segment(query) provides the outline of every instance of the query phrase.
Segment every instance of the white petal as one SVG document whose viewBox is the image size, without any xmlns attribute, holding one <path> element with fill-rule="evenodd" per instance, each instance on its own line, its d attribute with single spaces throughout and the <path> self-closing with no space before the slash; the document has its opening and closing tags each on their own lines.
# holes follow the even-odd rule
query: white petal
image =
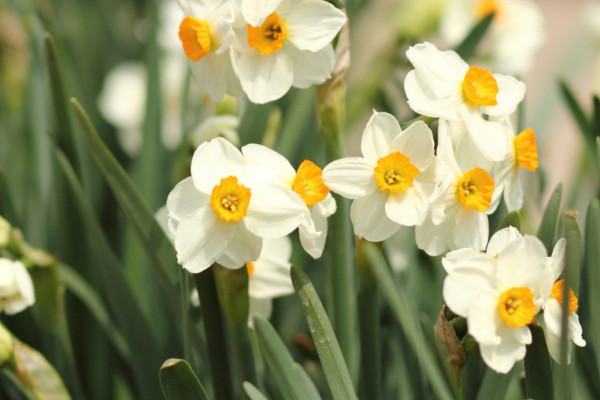
<svg viewBox="0 0 600 400">
<path fill-rule="evenodd" d="M 398 136 L 393 141 L 391 145 L 391 151 L 399 151 L 403 154 L 409 157 L 410 161 L 419 171 L 423 171 L 430 166 L 434 159 L 434 144 L 432 132 L 426 124 L 420 120 L 411 125 Z"/>
<path fill-rule="evenodd" d="M 576 345 L 581 347 L 586 346 L 586 342 L 582 336 L 582 328 L 577 313 L 569 316 L 567 321 L 568 323 L 568 333 L 570 338 Z"/>
<path fill-rule="evenodd" d="M 474 211 L 475 210 L 466 211 L 466 209 L 462 208 L 455 218 L 455 227 L 450 234 L 451 249 L 465 248 L 469 247 L 483 252 L 488 241 L 489 229 L 488 218 L 486 214 Z"/>
<path fill-rule="evenodd" d="M 15 277 L 15 281 L 19 295 L 13 297 L 10 301 L 6 302 L 4 310 L 7 314 L 15 314 L 34 304 L 35 302 L 35 293 L 32 280 L 24 265 L 18 261 L 14 261 L 13 265 Z"/>
<path fill-rule="evenodd" d="M 191 62 L 191 69 L 194 81 L 201 93 L 209 96 L 213 101 L 217 102 L 221 100 L 224 94 L 228 92 L 228 82 L 226 74 L 228 69 L 227 64 L 231 64 L 229 53 L 220 54 L 210 53 L 197 62 Z"/>
<path fill-rule="evenodd" d="M 505 327 L 501 325 L 499 329 L 499 334 L 502 339 L 501 343 L 498 345 L 480 345 L 481 356 L 488 367 L 499 373 L 508 373 L 517 361 L 521 360 L 525 357 L 526 351 L 526 346 L 518 340 L 518 332 L 511 332 L 508 330 L 523 329 L 530 330 L 526 327 L 522 328 L 515 328 Z"/>
<path fill-rule="evenodd" d="M 369 195 L 378 189 L 374 176 L 374 165 L 363 158 L 355 157 L 348 157 L 342 159 L 336 160 L 327 165 L 323 170 L 322 178 L 325 184 L 331 190 L 347 198 L 354 199 Z"/>
<path fill-rule="evenodd" d="M 552 275 L 553 281 L 556 281 L 562 273 L 565 265 L 565 257 L 566 245 L 567 243 L 565 238 L 560 238 L 557 242 L 553 248 L 551 256 L 549 260 L 551 267 L 552 271 Z"/>
<path fill-rule="evenodd" d="M 487 248 L 486 253 L 492 256 L 494 256 L 502 252 L 506 247 L 506 246 L 514 241 L 523 238 L 522 234 L 515 227 L 509 226 L 511 227 L 504 228 L 496 232 L 490 239 Z"/>
<path fill-rule="evenodd" d="M 498 331 L 502 324 L 499 318 L 497 310 L 497 296 L 493 297 L 482 293 L 474 298 L 467 316 L 468 332 L 480 345 L 496 345 L 500 344 L 503 338 L 498 335 Z"/>
<path fill-rule="evenodd" d="M 265 238 L 275 238 L 287 235 L 298 227 L 307 212 L 307 207 L 303 200 L 294 192 L 290 189 L 281 185 L 265 185 L 253 191 L 247 215 L 244 219 L 244 223 L 249 230 L 258 236 Z"/>
<path fill-rule="evenodd" d="M 483 113 L 487 114 L 493 117 L 503 117 L 512 114 L 516 109 L 518 105 L 524 98 L 526 87 L 524 83 L 512 77 L 498 74 L 493 74 L 498 84 L 499 91 L 496 97 L 497 102 L 497 106 L 483 107 L 482 109 Z"/>
<path fill-rule="evenodd" d="M 394 138 L 401 133 L 400 125 L 394 116 L 387 113 L 374 111 L 364 130 L 361 141 L 361 150 L 364 158 L 373 164 L 376 164 L 377 160 L 390 154 L 390 146 Z"/>
<path fill-rule="evenodd" d="M 322 49 L 327 45 L 330 44 L 341 28 L 346 22 L 346 17 L 344 13 L 329 3 L 321 0 L 305 0 L 293 6 L 285 21 L 287 25 L 288 39 L 298 48 L 302 50 L 308 50 L 316 52 Z"/>
<path fill-rule="evenodd" d="M 194 213 L 199 207 L 204 207 L 209 203 L 210 199 L 208 195 L 198 191 L 194 185 L 192 178 L 188 177 L 177 184 L 169 194 L 167 200 L 168 217 L 177 221 L 177 223 Z"/>
<path fill-rule="evenodd" d="M 320 84 L 329 79 L 335 66 L 335 54 L 332 45 L 326 46 L 322 49 L 316 52 L 312 52 L 307 50 L 299 50 L 292 45 L 285 47 L 285 52 L 291 57 L 293 66 L 293 86 L 299 88 L 307 88 L 315 84 Z"/>
<path fill-rule="evenodd" d="M 281 2 L 281 0 L 241 0 L 241 11 L 244 18 L 248 24 L 255 26 L 260 26 L 269 15 L 274 12 Z"/>
<path fill-rule="evenodd" d="M 249 281 L 249 295 L 253 298 L 274 298 L 294 293 L 294 288 L 290 276 L 290 263 L 258 262 L 254 262 L 254 272 Z"/>
<path fill-rule="evenodd" d="M 418 79 L 419 76 L 415 70 L 411 70 L 407 75 L 404 82 L 404 87 L 408 100 L 408 104 L 412 110 L 419 114 L 446 119 L 452 121 L 462 121 L 460 114 L 458 112 L 458 108 L 463 102 L 462 96 L 457 90 L 455 95 L 451 95 L 443 97 L 437 97 L 432 88 L 426 84 L 423 79 Z"/>
<path fill-rule="evenodd" d="M 521 210 L 523 203 L 523 188 L 519 176 L 517 168 L 512 170 L 515 171 L 506 179 L 505 183 L 504 194 L 504 198 L 507 208 L 509 212 L 516 210 Z"/>
<path fill-rule="evenodd" d="M 332 215 L 336 212 L 337 208 L 336 201 L 330 193 L 325 197 L 325 199 L 318 203 L 313 206 L 313 211 L 311 212 L 316 212 L 325 217 L 328 217 Z"/>
<path fill-rule="evenodd" d="M 449 238 L 449 232 L 452 228 L 454 224 L 452 218 L 443 219 L 440 224 L 434 224 L 430 218 L 426 218 L 424 222 L 420 225 L 416 226 L 415 233 L 415 237 L 418 248 L 426 252 L 428 255 L 433 256 L 440 255 L 450 249 Z"/>
<path fill-rule="evenodd" d="M 263 240 L 247 230 L 244 224 L 239 223 L 234 225 L 234 234 L 230 241 L 216 261 L 221 265 L 227 268 L 236 269 L 244 266 L 247 262 L 257 260 L 261 252 Z"/>
<path fill-rule="evenodd" d="M 387 198 L 387 194 L 380 191 L 374 191 L 371 195 L 353 200 L 351 207 L 351 218 L 353 225 L 355 234 L 368 240 L 374 242 L 380 242 L 392 236 L 401 226 L 394 222 L 387 217 L 385 210 L 385 205 Z"/>
<path fill-rule="evenodd" d="M 545 247 L 537 237 L 526 235 L 522 238 L 514 241 L 508 244 L 498 256 L 498 264 L 499 262 L 497 277 L 498 287 L 503 290 L 513 287 L 529 287 L 535 292 L 547 268 L 547 253 Z"/>
<path fill-rule="evenodd" d="M 299 234 L 301 243 L 305 251 L 311 255 L 314 259 L 318 259 L 322 254 L 324 248 L 327 235 L 328 226 L 327 223 L 327 217 L 321 213 L 318 208 L 317 210 L 316 205 L 312 207 L 311 214 L 312 221 L 313 221 L 315 230 L 320 234 L 318 235 L 310 235 L 305 225 L 301 224 L 299 227 Z"/>
<path fill-rule="evenodd" d="M 252 102 L 261 104 L 278 99 L 288 92 L 292 85 L 293 79 L 293 65 L 291 57 L 284 51 L 278 51 L 270 55 L 262 55 L 253 48 L 247 48 L 240 52 L 236 50 L 232 52 L 232 58 L 233 66 L 240 80 L 243 90 Z"/>
<path fill-rule="evenodd" d="M 248 326 L 253 328 L 253 315 L 256 314 L 260 315 L 266 319 L 269 319 L 272 313 L 272 299 L 268 298 L 266 299 L 252 298 L 252 296 L 249 300 L 249 311 Z"/>
<path fill-rule="evenodd" d="M 175 248 L 177 252 L 178 262 L 187 270 L 193 273 L 198 273 L 211 266 L 223 252 L 228 245 L 235 232 L 233 226 L 220 220 L 210 207 L 201 209 L 195 214 L 181 221 L 177 229 L 175 236 Z"/>
<path fill-rule="evenodd" d="M 466 124 L 468 132 L 483 155 L 493 161 L 501 161 L 505 159 L 511 150 L 511 133 L 504 124 L 499 122 L 487 121 L 473 108 L 465 106 L 460 106 L 459 111 Z"/>
<path fill-rule="evenodd" d="M 203 193 L 210 194 L 215 186 L 219 184 L 221 179 L 230 176 L 234 176 L 238 177 L 245 169 L 245 161 L 239 150 L 224 138 L 219 137 L 202 144 L 196 149 L 192 158 L 191 169 L 191 173 L 195 187 Z"/>
<path fill-rule="evenodd" d="M 418 183 L 413 183 L 412 187 L 403 192 L 390 194 L 385 205 L 385 210 L 388 218 L 397 223 L 404 226 L 414 226 L 423 223 L 428 214 L 429 204 L 428 200 L 430 193 L 426 193 L 422 191 Z"/>
<path fill-rule="evenodd" d="M 257 165 L 275 175 L 283 185 L 290 186 L 295 178 L 296 172 L 287 159 L 275 151 L 265 146 L 257 144 L 248 144 L 243 147 L 241 151 L 247 161 L 252 164 Z"/>
</svg>

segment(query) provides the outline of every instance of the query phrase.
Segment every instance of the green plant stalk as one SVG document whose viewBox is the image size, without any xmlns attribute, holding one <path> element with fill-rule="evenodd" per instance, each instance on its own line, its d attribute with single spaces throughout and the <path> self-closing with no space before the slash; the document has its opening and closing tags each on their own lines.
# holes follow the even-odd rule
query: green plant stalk
<svg viewBox="0 0 600 400">
<path fill-rule="evenodd" d="M 215 398 L 218 399 L 229 399 L 233 398 L 233 384 L 229 350 L 227 344 L 225 327 L 223 317 L 220 306 L 214 275 L 213 266 L 202 272 L 194 275 L 195 282 L 199 295 L 203 322 L 208 350 L 209 360 Z"/>
<path fill-rule="evenodd" d="M 356 347 L 358 341 L 356 337 L 357 325 L 356 292 L 356 272 L 352 255 L 353 237 L 351 223 L 349 217 L 350 213 L 348 200 L 334 194 L 337 205 L 337 211 L 330 219 L 329 258 L 326 267 L 326 302 L 329 315 L 342 352 L 352 377 L 356 380 L 358 369 L 358 359 Z M 345 116 L 345 98 L 346 88 L 344 82 L 340 80 L 333 84 L 329 81 L 317 88 L 317 99 L 320 127 L 325 139 L 327 160 L 329 162 L 342 158 L 344 154 L 342 127 Z"/>
<path fill-rule="evenodd" d="M 192 359 L 190 332 L 191 327 L 190 324 L 189 312 L 190 298 L 190 294 L 188 288 L 188 273 L 182 268 L 179 273 L 180 280 L 181 296 L 181 305 L 182 327 L 183 351 L 184 357 L 187 361 Z"/>
<path fill-rule="evenodd" d="M 529 325 L 532 336 L 532 342 L 527 348 L 524 362 L 525 366 L 525 377 L 527 398 L 536 399 L 554 399 L 554 390 L 552 373 L 550 365 L 549 355 L 543 330 L 540 326 Z"/>
<path fill-rule="evenodd" d="M 586 216 L 585 233 L 585 258 L 588 286 L 590 288 L 597 288 L 600 283 L 600 246 L 597 245 L 600 243 L 600 200 L 593 198 L 588 207 Z M 600 349 L 600 314 L 593 311 L 590 315 L 590 328 L 592 343 L 596 349 Z M 592 289 L 588 291 L 588 304 L 593 305 L 600 304 L 600 291 Z M 596 350 L 595 354 L 596 364 L 600 369 L 600 351 Z"/>
<path fill-rule="evenodd" d="M 234 387 L 236 391 L 243 393 L 242 382 L 247 381 L 256 384 L 257 380 L 252 341 L 248 324 L 249 305 L 248 290 L 248 272 L 246 267 L 235 269 L 229 269 L 216 264 L 212 268 L 214 269 L 217 292 L 228 335 L 232 358 L 234 377 Z"/>
<path fill-rule="evenodd" d="M 366 241 L 363 239 L 356 238 L 356 253 L 357 267 L 359 278 L 358 301 L 358 317 L 359 324 L 361 357 L 360 360 L 360 372 L 359 393 L 361 398 L 378 400 L 382 398 L 382 387 L 381 368 L 382 364 L 381 351 L 380 318 L 380 299 L 375 276 L 362 251 L 362 246 Z"/>
</svg>

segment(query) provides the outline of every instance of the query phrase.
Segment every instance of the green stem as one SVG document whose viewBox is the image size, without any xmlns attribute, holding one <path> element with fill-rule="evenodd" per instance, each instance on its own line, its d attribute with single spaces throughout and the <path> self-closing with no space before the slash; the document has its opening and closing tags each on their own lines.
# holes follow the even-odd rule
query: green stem
<svg viewBox="0 0 600 400">
<path fill-rule="evenodd" d="M 229 354 L 226 339 L 226 334 L 223 316 L 220 309 L 220 305 L 214 275 L 214 266 L 198 274 L 194 274 L 194 278 L 199 295 L 207 344 L 215 398 L 220 399 L 233 399 L 233 387 Z"/>
<path fill-rule="evenodd" d="M 361 246 L 365 241 L 357 238 L 356 245 L 356 255 L 359 278 L 358 304 L 359 326 L 361 351 L 360 368 L 360 397 L 366 399 L 382 399 L 381 389 L 382 385 L 381 374 L 381 354 L 380 315 L 380 299 L 376 279 L 370 266 L 366 260 Z"/>
</svg>

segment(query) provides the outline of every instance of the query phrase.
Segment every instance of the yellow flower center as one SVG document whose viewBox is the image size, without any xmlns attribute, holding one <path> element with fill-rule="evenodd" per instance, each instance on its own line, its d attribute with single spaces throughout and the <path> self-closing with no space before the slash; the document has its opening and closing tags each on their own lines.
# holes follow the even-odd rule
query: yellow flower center
<svg viewBox="0 0 600 400">
<path fill-rule="evenodd" d="M 414 179 L 420 172 L 410 161 L 408 157 L 399 152 L 393 152 L 382 158 L 378 159 L 377 164 L 374 169 L 375 180 L 381 191 L 387 190 L 391 193 L 394 193 L 407 190 L 412 184 Z"/>
<path fill-rule="evenodd" d="M 562 308 L 564 303 L 564 278 L 554 283 L 551 293 L 550 297 L 556 299 Z M 578 300 L 571 288 L 569 288 L 568 311 L 568 315 L 571 316 L 578 308 Z"/>
<path fill-rule="evenodd" d="M 254 263 L 252 262 L 247 262 L 246 265 L 247 269 L 248 277 L 251 278 L 254 272 Z"/>
<path fill-rule="evenodd" d="M 512 327 L 522 327 L 528 325 L 534 320 L 536 312 L 536 307 L 534 303 L 534 294 L 528 287 L 518 287 L 516 288 L 512 288 L 502 293 L 500 296 L 497 307 L 501 318 L 506 324 Z"/>
<path fill-rule="evenodd" d="M 247 29 L 248 45 L 254 48 L 262 55 L 269 55 L 274 53 L 282 48 L 284 39 L 286 38 L 286 27 L 284 22 L 277 13 L 273 13 L 268 16 L 260 27 L 256 27 L 248 24 Z"/>
<path fill-rule="evenodd" d="M 298 169 L 291 188 L 303 199 L 307 206 L 311 206 L 325 199 L 330 190 L 324 183 L 322 179 L 322 170 L 315 164 L 308 160 L 304 160 L 301 164 Z"/>
<path fill-rule="evenodd" d="M 516 164 L 530 171 L 535 171 L 539 165 L 535 134 L 533 130 L 529 128 L 519 133 L 513 142 L 515 153 Z"/>
<path fill-rule="evenodd" d="M 500 20 L 503 13 L 502 5 L 500 1 L 496 0 L 476 0 L 473 10 L 473 14 L 476 19 L 481 19 L 487 16 L 492 13 L 495 13 L 494 18 L 495 22 L 496 21 Z"/>
<path fill-rule="evenodd" d="M 457 195 L 459 200 L 468 212 L 471 209 L 480 212 L 482 212 L 488 209 L 491 203 L 492 196 L 494 189 L 494 182 L 490 175 L 487 172 L 480 168 L 474 168 L 466 173 L 458 180 L 457 187 Z"/>
<path fill-rule="evenodd" d="M 198 61 L 203 57 L 210 52 L 212 46 L 209 25 L 204 21 L 190 16 L 186 16 L 181 23 L 179 29 L 179 37 L 182 43 L 185 55 L 192 61 Z"/>
<path fill-rule="evenodd" d="M 226 222 L 235 222 L 239 221 L 246 216 L 251 196 L 251 190 L 238 183 L 238 179 L 232 175 L 221 179 L 220 184 L 214 187 L 211 196 L 210 202 L 212 208 L 219 217 Z"/>
<path fill-rule="evenodd" d="M 489 71 L 475 66 L 471 66 L 466 73 L 462 85 L 463 93 L 467 102 L 474 106 L 493 106 L 497 104 L 496 96 L 499 91 L 496 79 L 493 76 Z"/>
</svg>

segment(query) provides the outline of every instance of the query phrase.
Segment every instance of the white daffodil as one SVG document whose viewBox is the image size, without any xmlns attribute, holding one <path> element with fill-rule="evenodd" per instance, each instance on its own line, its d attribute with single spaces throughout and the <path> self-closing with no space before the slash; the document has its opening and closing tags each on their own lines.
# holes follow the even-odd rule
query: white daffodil
<svg viewBox="0 0 600 400">
<path fill-rule="evenodd" d="M 243 156 L 254 165 L 258 165 L 274 174 L 277 179 L 299 197 L 306 206 L 305 218 L 299 227 L 300 240 L 303 247 L 313 258 L 319 258 L 323 251 L 327 234 L 327 218 L 336 211 L 336 204 L 322 178 L 322 170 L 316 165 L 308 160 L 303 161 L 296 172 L 287 159 L 276 152 L 264 146 L 254 144 L 250 144 L 243 147 Z"/>
<path fill-rule="evenodd" d="M 432 43 L 422 43 L 409 48 L 406 54 L 415 68 L 409 72 L 405 80 L 405 90 L 410 108 L 420 114 L 465 123 L 468 131 L 482 153 L 491 160 L 498 161 L 504 160 L 510 148 L 510 137 L 504 125 L 495 121 L 504 119 L 512 113 L 524 97 L 525 85 L 512 77 L 496 74 L 492 75 L 489 71 L 474 66 L 470 66 L 453 51 L 439 51 Z M 490 121 L 483 118 L 482 114 L 488 115 Z"/>
<path fill-rule="evenodd" d="M 463 248 L 484 249 L 488 239 L 488 217 L 496 208 L 500 200 L 499 192 L 495 190 L 495 181 L 490 172 L 494 164 L 481 155 L 468 135 L 462 135 L 454 151 L 446 120 L 439 120 L 436 174 L 439 184 L 431 197 L 431 214 L 423 223 L 416 228 L 416 242 L 418 247 L 431 255 L 440 255 L 446 251 Z"/>
<path fill-rule="evenodd" d="M 542 12 L 534 1 L 526 0 L 454 0 L 443 14 L 440 23 L 440 32 L 442 37 L 449 45 L 454 46 L 461 42 L 469 32 L 472 27 L 483 18 L 493 12 L 495 13 L 489 31 L 487 51 L 480 54 L 496 70 L 502 73 L 523 75 L 531 69 L 537 52 L 542 46 L 545 36 Z"/>
<path fill-rule="evenodd" d="M 4 247 L 8 245 L 10 240 L 12 228 L 9 222 L 6 220 L 1 216 L 0 217 L 0 248 Z"/>
<path fill-rule="evenodd" d="M 306 206 L 298 196 L 272 178 L 271 174 L 251 165 L 237 148 L 223 138 L 219 137 L 200 145 L 192 157 L 191 176 L 178 183 L 168 196 L 167 203 L 169 218 L 169 228 L 175 231 L 174 243 L 179 263 L 187 270 L 193 273 L 201 272 L 215 262 L 229 268 L 239 268 L 249 261 L 255 261 L 260 254 L 263 238 L 274 238 L 285 236 L 298 227 L 305 217 Z"/>
<path fill-rule="evenodd" d="M 7 314 L 14 314 L 22 311 L 35 303 L 35 296 L 33 284 L 31 278 L 24 265 L 20 262 L 4 258 L 0 258 L 0 311 L 4 311 Z"/>
<path fill-rule="evenodd" d="M 491 239 L 486 253 L 482 253 L 470 248 L 466 248 L 450 252 L 441 260 L 448 274 L 444 281 L 443 288 L 444 301 L 453 312 L 467 319 L 468 333 L 478 342 L 482 358 L 487 365 L 496 372 L 508 373 L 515 363 L 525 357 L 526 346 L 533 341 L 528 325 L 533 322 L 542 304 L 542 296 L 540 292 L 549 267 L 546 250 L 540 240 L 532 236 L 517 237 L 518 233 L 513 227 L 498 231 Z"/>
<path fill-rule="evenodd" d="M 232 68 L 229 49 L 234 39 L 233 25 L 235 17 L 233 1 L 199 0 L 181 0 L 181 5 L 185 15 L 179 26 L 179 35 L 185 55 L 190 60 L 193 77 L 202 94 L 206 94 L 214 101 L 220 100 L 226 93 L 234 96 L 241 95 L 240 83 Z"/>
<path fill-rule="evenodd" d="M 435 187 L 435 176 L 434 172 L 435 158 L 433 149 L 434 145 L 432 134 L 427 125 L 419 120 L 403 131 L 395 118 L 391 114 L 374 112 L 363 133 L 361 144 L 362 157 L 349 157 L 334 161 L 324 168 L 323 177 L 326 185 L 333 191 L 353 200 L 351 208 L 351 217 L 356 235 L 375 242 L 382 241 L 390 237 L 402 226 L 417 226 L 422 223 L 427 215 L 429 206 L 428 200 Z"/>
<path fill-rule="evenodd" d="M 219 136 L 223 137 L 235 145 L 239 145 L 240 141 L 237 131 L 239 124 L 239 117 L 232 115 L 216 115 L 203 120 L 201 124 L 191 133 L 190 138 L 193 144 L 197 146 L 204 142 Z"/>
<path fill-rule="evenodd" d="M 545 328 L 547 346 L 550 354 L 556 362 L 560 362 L 560 353 L 561 329 L 564 301 L 564 279 L 558 280 L 565 266 L 564 257 L 566 244 L 566 240 L 563 238 L 556 243 L 551 256 L 548 261 L 550 266 L 548 273 L 550 278 L 546 280 L 544 291 L 543 317 Z M 567 318 L 567 334 L 568 338 L 567 351 L 567 362 L 570 363 L 570 358 L 572 343 L 578 346 L 582 347 L 586 345 L 586 341 L 582 338 L 582 328 L 578 316 L 575 312 L 578 308 L 578 300 L 573 290 L 568 287 Z"/>
<path fill-rule="evenodd" d="M 512 144 L 507 157 L 504 161 L 500 162 L 495 165 L 496 175 L 498 177 L 496 190 L 504 193 L 504 199 L 509 211 L 517 210 L 521 209 L 523 202 L 523 189 L 519 175 L 520 167 L 530 171 L 535 171 L 539 165 L 537 148 L 535 134 L 532 129 L 526 129 L 517 135 L 512 135 Z"/>
<path fill-rule="evenodd" d="M 320 84 L 329 78 L 335 64 L 335 55 L 331 43 L 347 19 L 344 13 L 323 0 L 275 0 L 267 1 L 241 0 L 241 12 L 244 22 L 236 31 L 236 39 L 232 51 L 233 66 L 239 78 L 244 91 L 252 102 L 265 103 L 282 97 L 291 87 L 306 88 L 314 84 Z"/>
</svg>

